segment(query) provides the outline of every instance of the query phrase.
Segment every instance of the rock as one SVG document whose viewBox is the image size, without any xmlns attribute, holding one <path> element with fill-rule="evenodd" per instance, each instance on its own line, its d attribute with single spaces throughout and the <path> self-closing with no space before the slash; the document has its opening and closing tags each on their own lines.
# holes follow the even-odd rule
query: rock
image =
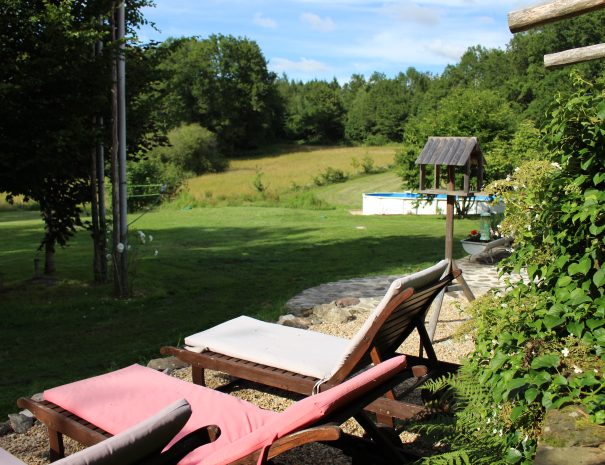
<svg viewBox="0 0 605 465">
<path fill-rule="evenodd" d="M 190 365 L 178 359 L 175 357 L 171 356 L 169 357 L 161 358 L 150 360 L 147 365 L 147 367 L 160 371 L 163 371 L 169 369 L 176 369 L 185 368 Z"/>
<path fill-rule="evenodd" d="M 34 414 L 30 411 L 26 409 L 19 411 L 19 414 L 29 417 L 33 418 L 35 417 Z"/>
<path fill-rule="evenodd" d="M 308 319 L 307 319 L 290 314 L 280 316 L 277 323 L 286 326 L 302 329 L 308 329 L 311 323 Z"/>
<path fill-rule="evenodd" d="M 341 298 L 335 301 L 336 306 L 341 308 L 344 307 L 348 307 L 357 305 L 360 303 L 360 299 L 352 297 L 344 297 L 346 298 Z"/>
<path fill-rule="evenodd" d="M 599 448 L 589 447 L 568 447 L 558 448 L 547 446 L 540 444 L 536 452 L 536 456 L 533 465 L 567 465 L 571 464 L 578 465 L 605 465 L 605 451 Z"/>
<path fill-rule="evenodd" d="M 26 415 L 20 414 L 8 414 L 10 426 L 15 433 L 22 434 L 27 432 L 33 425 L 35 418 Z"/>
<path fill-rule="evenodd" d="M 338 324 L 342 324 L 354 319 L 354 316 L 350 310 L 346 308 L 341 308 L 328 304 L 318 306 L 314 309 L 313 314 L 316 318 L 324 322 L 329 323 Z"/>
<path fill-rule="evenodd" d="M 12 429 L 9 421 L 4 422 L 0 423 L 0 437 L 4 436 L 12 432 L 13 431 Z"/>
<path fill-rule="evenodd" d="M 534 465 L 564 465 L 572 463 L 576 465 L 605 465 L 605 427 L 591 423 L 587 415 L 579 406 L 567 406 L 560 410 L 552 410 L 547 413 L 544 423 L 543 433 L 539 441 Z"/>
</svg>

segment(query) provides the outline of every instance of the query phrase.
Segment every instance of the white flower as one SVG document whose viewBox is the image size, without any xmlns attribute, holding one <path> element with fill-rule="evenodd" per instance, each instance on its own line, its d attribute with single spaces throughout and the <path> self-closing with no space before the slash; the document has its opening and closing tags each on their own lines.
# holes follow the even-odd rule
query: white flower
<svg viewBox="0 0 605 465">
<path fill-rule="evenodd" d="M 507 175 L 506 177 L 506 181 L 509 181 L 509 183 L 512 179 L 510 175 Z"/>
<path fill-rule="evenodd" d="M 593 373 L 598 374 L 598 370 L 596 368 L 592 370 L 595 372 Z"/>
<path fill-rule="evenodd" d="M 568 348 L 565 348 L 561 350 L 561 352 L 564 357 L 568 357 L 570 352 Z"/>
<path fill-rule="evenodd" d="M 131 244 L 128 244 L 127 249 L 128 250 L 130 251 L 132 247 Z"/>
<path fill-rule="evenodd" d="M 145 233 L 143 231 L 139 230 L 137 233 L 139 237 L 144 239 L 145 237 Z"/>
<path fill-rule="evenodd" d="M 517 167 L 513 170 L 516 172 L 517 172 L 521 169 L 518 167 Z"/>
<path fill-rule="evenodd" d="M 491 423 L 491 419 L 489 416 L 486 421 L 486 424 L 490 424 Z"/>
<path fill-rule="evenodd" d="M 157 249 L 154 251 L 154 256 L 157 256 L 159 253 Z"/>
<path fill-rule="evenodd" d="M 574 372 L 575 374 L 579 374 L 583 373 L 583 370 L 577 366 L 575 365 L 573 366 Z"/>
<path fill-rule="evenodd" d="M 531 231 L 532 227 L 531 229 L 531 225 L 528 224 L 526 228 L 528 231 Z"/>
<path fill-rule="evenodd" d="M 498 345 L 498 341 L 494 339 L 493 338 L 491 342 L 493 346 Z"/>
<path fill-rule="evenodd" d="M 552 162 L 551 165 L 552 166 L 557 169 L 561 170 L 561 168 L 560 164 L 556 162 Z"/>
<path fill-rule="evenodd" d="M 149 242 L 152 242 L 153 240 L 153 236 L 150 234 L 148 237 Z"/>
<path fill-rule="evenodd" d="M 120 242 L 120 243 L 117 244 L 116 248 L 118 252 L 119 253 L 123 253 L 123 252 L 125 248 L 124 244 Z"/>
</svg>

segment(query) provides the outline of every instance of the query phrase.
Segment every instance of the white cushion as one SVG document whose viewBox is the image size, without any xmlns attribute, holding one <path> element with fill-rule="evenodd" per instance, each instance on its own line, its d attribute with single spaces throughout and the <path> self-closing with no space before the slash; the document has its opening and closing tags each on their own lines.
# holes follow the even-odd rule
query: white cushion
<svg viewBox="0 0 605 465">
<path fill-rule="evenodd" d="M 386 294 L 354 337 L 350 340 L 312 331 L 299 329 L 261 321 L 245 316 L 241 316 L 185 338 L 184 342 L 191 350 L 199 352 L 207 350 L 317 378 L 323 380 L 328 379 L 340 369 L 362 341 L 368 330 L 393 298 L 409 287 L 419 288 L 440 279 L 447 269 L 448 261 L 443 260 L 432 267 L 395 280 L 390 286 Z"/>
<path fill-rule="evenodd" d="M 349 344 L 349 340 L 321 333 L 265 322 L 245 316 L 241 316 L 211 328 L 187 337 L 184 342 L 187 345 L 278 368 L 321 379 L 328 375 L 335 364 L 341 359 Z"/>
</svg>

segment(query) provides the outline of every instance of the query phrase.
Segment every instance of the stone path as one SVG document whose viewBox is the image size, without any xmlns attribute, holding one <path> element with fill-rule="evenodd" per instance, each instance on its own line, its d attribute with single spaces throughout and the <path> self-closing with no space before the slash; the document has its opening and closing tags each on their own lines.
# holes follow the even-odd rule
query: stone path
<svg viewBox="0 0 605 465">
<path fill-rule="evenodd" d="M 394 275 L 389 276 L 379 276 L 363 278 L 356 278 L 323 284 L 306 290 L 289 300 L 286 304 L 286 308 L 295 315 L 319 305 L 326 304 L 344 297 L 366 298 L 380 300 L 393 280 L 400 276 Z M 482 295 L 492 288 L 504 289 L 505 285 L 504 278 L 500 280 L 496 265 L 487 265 L 472 261 L 466 257 L 456 262 L 463 273 L 463 277 L 475 295 Z M 462 291 L 456 291 L 449 294 L 455 298 L 464 296 Z"/>
</svg>

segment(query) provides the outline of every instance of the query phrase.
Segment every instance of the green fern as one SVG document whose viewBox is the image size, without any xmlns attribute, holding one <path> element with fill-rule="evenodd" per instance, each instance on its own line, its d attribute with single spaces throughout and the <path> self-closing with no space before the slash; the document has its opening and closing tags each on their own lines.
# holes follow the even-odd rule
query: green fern
<svg viewBox="0 0 605 465">
<path fill-rule="evenodd" d="M 425 388 L 438 396 L 438 403 L 449 405 L 449 414 L 437 413 L 415 424 L 411 429 L 430 441 L 444 446 L 448 450 L 423 459 L 417 463 L 424 465 L 442 465 L 507 464 L 506 457 L 508 450 L 506 439 L 501 433 L 503 426 L 494 406 L 488 391 L 477 381 L 476 376 L 468 366 L 463 365 L 456 375 L 449 375 L 426 383 Z"/>
</svg>

